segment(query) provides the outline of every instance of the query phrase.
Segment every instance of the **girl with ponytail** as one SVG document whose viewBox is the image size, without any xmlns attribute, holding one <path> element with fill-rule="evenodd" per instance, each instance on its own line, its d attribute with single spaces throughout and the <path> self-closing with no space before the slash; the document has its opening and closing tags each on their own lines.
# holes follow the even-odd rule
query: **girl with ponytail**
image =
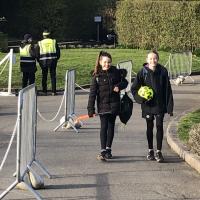
<svg viewBox="0 0 200 200">
<path fill-rule="evenodd" d="M 112 58 L 110 54 L 104 51 L 101 51 L 98 56 L 96 62 L 94 70 L 92 77 L 90 88 L 90 92 L 89 96 L 87 110 L 88 108 L 88 114 L 91 118 L 95 113 L 95 101 L 97 106 L 97 113 L 99 113 L 101 126 L 100 131 L 100 140 L 101 146 L 100 153 L 97 157 L 98 160 L 104 161 L 112 158 L 111 149 L 114 136 L 114 132 L 116 116 L 119 114 L 120 108 L 120 91 L 126 88 L 128 84 L 127 80 L 125 78 L 127 72 L 121 69 L 118 69 L 114 66 L 112 66 Z"/>
</svg>

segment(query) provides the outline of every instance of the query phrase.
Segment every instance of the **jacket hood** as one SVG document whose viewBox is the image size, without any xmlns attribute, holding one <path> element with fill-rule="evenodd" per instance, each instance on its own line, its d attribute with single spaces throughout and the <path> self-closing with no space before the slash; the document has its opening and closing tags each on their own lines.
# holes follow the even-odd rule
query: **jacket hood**
<svg viewBox="0 0 200 200">
<path fill-rule="evenodd" d="M 94 74 L 94 70 L 91 70 L 90 73 L 91 76 L 98 76 L 100 74 L 106 73 L 106 71 L 101 69 L 100 69 L 98 73 L 96 74 Z M 115 69 L 117 68 L 114 66 L 109 66 L 111 67 L 107 70 L 108 72 Z"/>
<path fill-rule="evenodd" d="M 160 66 L 159 62 L 156 66 L 155 71 L 155 73 L 160 71 L 162 66 L 161 64 Z M 153 70 L 149 69 L 149 68 L 148 64 L 149 65 L 148 63 L 144 63 L 143 66 L 146 70 L 151 72 Z"/>
</svg>

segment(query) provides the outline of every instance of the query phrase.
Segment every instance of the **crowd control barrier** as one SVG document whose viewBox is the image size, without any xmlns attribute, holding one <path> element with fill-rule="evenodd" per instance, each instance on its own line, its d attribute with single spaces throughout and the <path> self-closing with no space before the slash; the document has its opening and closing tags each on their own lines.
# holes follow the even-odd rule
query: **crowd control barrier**
<svg viewBox="0 0 200 200">
<path fill-rule="evenodd" d="M 12 67 L 15 62 L 15 58 L 13 53 L 13 49 L 10 49 L 10 52 L 0 61 L 0 77 L 3 73 L 3 72 L 6 68 L 9 63 L 9 68 L 8 72 L 9 70 L 8 79 L 8 91 L 6 92 L 0 92 L 0 96 L 13 96 L 12 92 L 11 94 L 11 90 L 12 74 Z M 1 66 L 2 66 L 4 67 L 1 68 Z"/>
<path fill-rule="evenodd" d="M 176 85 L 176 80 L 182 77 L 183 81 L 188 78 L 190 78 L 194 84 L 194 81 L 190 75 L 191 75 L 192 69 L 192 53 L 190 52 L 183 52 L 181 53 L 172 53 L 169 55 L 168 66 L 169 72 L 169 76 L 170 80 L 174 81 Z"/>
<path fill-rule="evenodd" d="M 25 177 L 27 176 L 29 172 L 36 173 L 33 169 L 33 165 L 37 166 L 49 179 L 51 176 L 47 170 L 41 164 L 36 158 L 36 139 L 37 117 L 37 102 L 35 84 L 33 84 L 23 89 L 19 92 L 18 103 L 18 109 L 17 140 L 17 145 L 16 168 L 16 179 L 13 184 L 12 184 L 0 195 L 0 199 L 1 199 L 18 184 L 23 182 L 26 187 L 38 200 L 42 199 L 39 194 L 39 193 L 35 191 L 27 181 Z"/>
<path fill-rule="evenodd" d="M 65 93 L 64 91 L 65 97 L 65 111 L 64 116 L 61 121 L 59 125 L 53 130 L 56 131 L 61 127 L 61 126 L 69 124 L 75 131 L 76 132 L 78 133 L 78 131 L 74 123 L 74 122 L 77 118 L 77 116 L 75 114 L 75 80 L 76 76 L 75 71 L 73 68 L 72 70 L 68 70 L 66 71 L 65 82 Z"/>
<path fill-rule="evenodd" d="M 131 60 L 126 60 L 128 61 L 123 61 L 118 63 L 117 66 L 117 68 L 121 69 L 125 69 L 127 70 L 127 74 L 126 78 L 128 82 L 128 85 L 126 89 L 120 92 L 127 92 L 129 93 L 131 89 L 131 85 L 132 73 L 133 64 Z"/>
</svg>

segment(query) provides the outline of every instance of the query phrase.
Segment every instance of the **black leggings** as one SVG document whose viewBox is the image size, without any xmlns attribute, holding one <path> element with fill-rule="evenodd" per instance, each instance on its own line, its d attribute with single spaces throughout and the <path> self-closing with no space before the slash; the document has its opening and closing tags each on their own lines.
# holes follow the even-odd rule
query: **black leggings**
<svg viewBox="0 0 200 200">
<path fill-rule="evenodd" d="M 146 136 L 147 134 L 148 147 L 149 149 L 153 149 L 153 136 L 154 120 L 154 116 L 155 116 L 156 123 L 156 127 L 157 131 L 156 134 L 157 146 L 157 150 L 161 150 L 162 148 L 163 134 L 164 132 L 163 127 L 163 123 L 164 115 L 162 114 L 160 115 L 154 115 L 151 119 L 146 119 L 147 127 Z"/>
<path fill-rule="evenodd" d="M 108 114 L 103 114 L 105 115 L 100 115 L 101 126 L 100 133 L 101 149 L 106 149 L 106 147 L 107 147 L 111 148 L 114 136 L 114 129 L 115 125 L 116 115 Z"/>
</svg>

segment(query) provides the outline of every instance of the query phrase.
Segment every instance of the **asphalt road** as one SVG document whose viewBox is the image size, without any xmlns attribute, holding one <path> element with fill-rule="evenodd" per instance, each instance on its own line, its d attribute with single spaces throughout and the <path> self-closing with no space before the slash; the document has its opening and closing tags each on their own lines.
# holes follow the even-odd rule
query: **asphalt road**
<svg viewBox="0 0 200 200">
<path fill-rule="evenodd" d="M 56 121 L 50 123 L 42 120 L 38 117 L 37 138 L 37 158 L 52 175 L 52 179 L 47 179 L 39 170 L 38 173 L 44 177 L 45 185 L 45 189 L 38 190 L 43 199 L 52 200 L 139 200 L 180 200 L 185 199 L 196 200 L 200 200 L 200 175 L 175 154 L 169 147 L 164 137 L 163 152 L 165 163 L 160 163 L 146 160 L 147 148 L 147 143 L 145 133 L 145 123 L 141 116 L 140 105 L 134 103 L 133 116 L 126 127 L 122 127 L 117 119 L 115 138 L 113 144 L 113 159 L 106 162 L 101 162 L 95 159 L 100 149 L 99 132 L 99 118 L 97 117 L 85 121 L 83 126 L 78 134 L 71 129 L 68 130 L 60 129 L 56 132 L 52 130 L 59 124 L 59 120 L 64 113 L 63 108 Z M 15 124 L 17 113 L 17 97 L 0 97 L 0 163 L 3 158 Z M 200 78 L 195 76 L 196 84 L 185 83 L 181 86 L 173 86 L 175 105 L 174 117 L 178 116 L 186 110 L 200 106 Z M 4 167 L 0 174 L 0 193 L 4 191 L 15 179 L 12 175 L 16 167 L 16 140 L 15 140 L 10 151 Z M 53 117 L 58 110 L 62 96 L 38 96 L 38 108 L 44 117 L 49 119 Z M 86 114 L 86 109 L 88 93 L 79 91 L 76 94 L 76 114 Z M 3 199 L 28 200 L 35 199 L 33 195 L 28 191 L 14 189 Z M 165 131 L 170 120 L 174 120 L 166 115 L 165 120 Z"/>
</svg>

